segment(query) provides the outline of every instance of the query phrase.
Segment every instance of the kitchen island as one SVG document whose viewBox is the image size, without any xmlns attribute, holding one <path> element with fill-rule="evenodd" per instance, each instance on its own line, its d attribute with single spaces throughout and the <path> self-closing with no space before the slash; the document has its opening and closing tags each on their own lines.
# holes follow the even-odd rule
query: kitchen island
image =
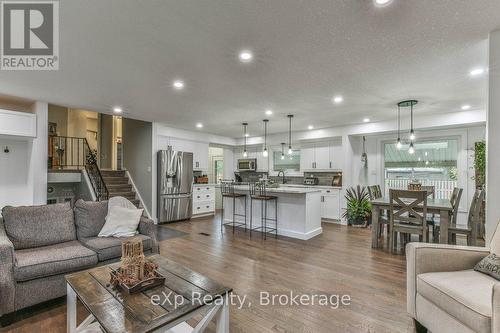
<svg viewBox="0 0 500 333">
<path fill-rule="evenodd" d="M 278 225 L 278 235 L 305 240 L 307 240 L 322 233 L 321 220 L 321 191 L 318 189 L 285 187 L 267 188 L 267 194 L 278 197 L 277 201 Z M 253 200 L 252 223 L 253 228 L 261 226 L 261 207 L 262 201 Z M 246 194 L 247 208 L 247 228 L 250 228 L 250 198 L 248 185 L 238 185 L 234 187 L 236 193 Z M 229 223 L 232 219 L 233 203 L 232 199 L 225 198 L 224 202 L 225 216 L 224 221 Z M 244 199 L 236 198 L 236 213 L 242 213 L 245 208 Z M 274 218 L 275 211 L 274 200 L 268 203 L 267 214 L 268 218 Z M 235 217 L 236 222 L 244 222 L 244 217 Z M 274 221 L 268 221 L 268 225 L 274 228 Z"/>
</svg>

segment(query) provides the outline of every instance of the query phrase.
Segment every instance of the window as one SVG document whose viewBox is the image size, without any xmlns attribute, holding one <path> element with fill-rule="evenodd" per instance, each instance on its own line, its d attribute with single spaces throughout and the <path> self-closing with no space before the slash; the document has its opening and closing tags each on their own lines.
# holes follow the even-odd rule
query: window
<svg viewBox="0 0 500 333">
<path fill-rule="evenodd" d="M 384 148 L 385 152 L 384 166 L 385 180 L 385 190 L 387 196 L 390 188 L 401 189 L 406 189 L 409 182 L 418 182 L 425 186 L 435 186 L 435 195 L 437 199 L 449 199 L 453 191 L 453 188 L 457 186 L 458 174 L 457 169 L 458 147 L 458 139 L 440 139 L 436 140 L 423 141 L 415 143 L 415 154 L 409 154 L 407 145 L 398 150 L 395 143 L 387 143 Z"/>
<path fill-rule="evenodd" d="M 282 155 L 281 151 L 273 151 L 273 170 L 276 171 L 286 170 L 295 171 L 300 171 L 300 150 L 293 150 L 292 154 L 288 155 L 286 151 L 285 154 L 284 159 L 281 159 Z"/>
</svg>

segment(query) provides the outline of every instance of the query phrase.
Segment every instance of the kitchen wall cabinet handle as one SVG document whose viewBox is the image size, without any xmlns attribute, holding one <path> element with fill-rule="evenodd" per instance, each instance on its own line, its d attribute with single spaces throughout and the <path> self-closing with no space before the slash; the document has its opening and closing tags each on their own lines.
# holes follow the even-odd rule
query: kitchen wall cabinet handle
<svg viewBox="0 0 500 333">
<path fill-rule="evenodd" d="M 332 162 L 330 160 L 329 165 L 330 170 L 332 167 Z"/>
</svg>

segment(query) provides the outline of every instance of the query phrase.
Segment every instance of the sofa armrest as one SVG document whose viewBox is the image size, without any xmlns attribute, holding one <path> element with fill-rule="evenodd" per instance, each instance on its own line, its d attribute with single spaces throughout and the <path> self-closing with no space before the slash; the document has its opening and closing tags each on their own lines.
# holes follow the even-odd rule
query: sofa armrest
<svg viewBox="0 0 500 333">
<path fill-rule="evenodd" d="M 152 253 L 159 253 L 159 246 L 157 236 L 157 227 L 153 220 L 150 219 L 146 217 L 142 216 L 140 220 L 139 227 L 139 232 L 142 234 L 147 236 L 151 238 L 152 242 Z"/>
<path fill-rule="evenodd" d="M 491 332 L 500 332 L 500 282 L 496 283 L 493 289 L 492 302 L 492 327 Z"/>
<path fill-rule="evenodd" d="M 446 272 L 472 269 L 480 260 L 490 254 L 489 248 L 480 247 L 474 247 L 425 243 L 410 243 L 406 245 L 407 277 L 407 311 L 412 317 L 416 319 L 416 313 L 415 302 L 417 290 L 416 289 L 416 279 L 419 274 L 431 272 Z"/>
<path fill-rule="evenodd" d="M 14 255 L 14 248 L 12 243 L 6 234 L 2 219 L 0 219 L 0 316 L 10 313 L 14 311 L 15 283 L 13 275 Z"/>
</svg>

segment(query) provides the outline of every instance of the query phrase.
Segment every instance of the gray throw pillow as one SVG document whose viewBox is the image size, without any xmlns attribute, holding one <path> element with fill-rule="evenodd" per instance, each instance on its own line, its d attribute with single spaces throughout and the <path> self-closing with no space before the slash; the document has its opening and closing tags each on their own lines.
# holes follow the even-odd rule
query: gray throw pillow
<svg viewBox="0 0 500 333">
<path fill-rule="evenodd" d="M 108 201 L 85 201 L 80 199 L 75 204 L 74 210 L 76 229 L 78 239 L 96 237 L 99 233 L 104 225 L 106 216 L 108 212 Z"/>
<path fill-rule="evenodd" d="M 474 268 L 474 270 L 475 270 L 488 275 L 498 280 L 500 280 L 500 257 L 492 253 L 486 257 L 481 260 Z"/>
</svg>

